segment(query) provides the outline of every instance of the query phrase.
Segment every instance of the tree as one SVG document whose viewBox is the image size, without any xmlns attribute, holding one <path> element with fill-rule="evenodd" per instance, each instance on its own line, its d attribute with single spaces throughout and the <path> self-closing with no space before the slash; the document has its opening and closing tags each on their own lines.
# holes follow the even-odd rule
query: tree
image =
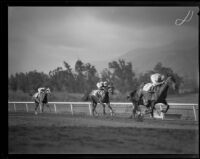
<svg viewBox="0 0 200 159">
<path fill-rule="evenodd" d="M 180 87 L 180 86 L 183 82 L 183 77 L 180 76 L 176 73 L 170 68 L 168 67 L 164 67 L 161 62 L 160 62 L 156 64 L 154 68 L 154 72 L 157 72 L 162 74 L 166 76 L 164 77 L 173 76 L 175 78 L 176 82 L 176 86 L 177 90 L 175 91 L 174 91 L 171 89 L 169 89 L 169 92 L 172 93 L 178 93 L 178 91 Z"/>
<path fill-rule="evenodd" d="M 9 89 L 16 91 L 17 89 L 17 83 L 16 79 L 12 74 L 8 80 L 9 82 L 8 81 Z"/>
<path fill-rule="evenodd" d="M 96 84 L 97 83 L 99 79 L 97 75 L 97 71 L 96 68 L 89 63 L 86 63 L 85 66 L 84 72 L 86 79 L 86 86 L 85 90 L 86 89 L 85 91 L 90 91 L 90 90 L 95 88 Z"/>
<path fill-rule="evenodd" d="M 32 94 L 33 92 L 37 91 L 38 87 L 44 86 L 48 81 L 49 80 L 48 75 L 45 74 L 41 72 L 42 73 L 40 73 L 36 71 L 31 71 L 27 73 L 16 73 L 15 76 L 13 75 L 10 76 L 9 81 L 9 88 L 12 90 L 17 91 L 15 90 L 20 90 L 24 92 Z"/>
<path fill-rule="evenodd" d="M 103 69 L 103 71 L 101 73 L 101 77 L 103 81 L 113 81 L 112 78 L 113 76 L 111 71 L 107 68 Z"/>
<path fill-rule="evenodd" d="M 125 60 L 121 59 L 119 59 L 118 62 L 116 61 L 111 62 L 107 65 L 109 65 L 109 69 L 111 69 L 111 71 L 109 72 L 107 72 L 109 75 L 110 76 L 110 72 L 112 72 L 112 76 L 111 78 L 113 82 L 116 86 L 119 91 L 124 93 L 125 92 L 128 90 L 130 90 L 134 89 L 137 85 L 136 81 L 135 74 L 132 69 L 132 65 L 131 62 L 126 63 Z"/>
<path fill-rule="evenodd" d="M 76 88 L 75 78 L 72 72 L 71 66 L 66 62 L 64 61 L 63 63 L 65 67 L 65 69 L 63 73 L 64 73 L 64 81 L 65 89 L 69 92 L 74 92 L 76 90 L 75 86 Z"/>
</svg>

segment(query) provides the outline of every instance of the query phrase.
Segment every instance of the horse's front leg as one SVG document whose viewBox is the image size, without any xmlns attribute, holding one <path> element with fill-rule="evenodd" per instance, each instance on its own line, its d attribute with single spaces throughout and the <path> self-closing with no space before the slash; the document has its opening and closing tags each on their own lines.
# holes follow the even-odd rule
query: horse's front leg
<svg viewBox="0 0 200 159">
<path fill-rule="evenodd" d="M 46 105 L 48 108 L 51 113 L 50 105 L 47 103 Z"/>
<path fill-rule="evenodd" d="M 114 112 L 110 104 L 111 103 L 107 103 L 107 105 L 110 110 L 111 116 L 115 115 L 114 114 Z"/>
<path fill-rule="evenodd" d="M 42 114 L 44 111 L 44 103 L 40 104 L 43 106 L 41 106 L 42 108 Z"/>
<path fill-rule="evenodd" d="M 106 115 L 105 106 L 105 104 L 103 103 L 100 104 L 103 106 L 103 115 Z"/>
<path fill-rule="evenodd" d="M 167 113 L 167 112 L 169 108 L 169 106 L 166 100 L 165 102 L 164 100 L 163 104 L 164 104 L 168 107 L 164 110 L 161 110 L 161 112 L 166 113 Z"/>
</svg>

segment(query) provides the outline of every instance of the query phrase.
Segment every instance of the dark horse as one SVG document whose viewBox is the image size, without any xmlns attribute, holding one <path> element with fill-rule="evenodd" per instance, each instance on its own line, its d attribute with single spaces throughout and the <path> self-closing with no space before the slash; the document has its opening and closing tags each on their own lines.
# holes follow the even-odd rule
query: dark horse
<svg viewBox="0 0 200 159">
<path fill-rule="evenodd" d="M 165 113 L 168 111 L 169 107 L 169 106 L 166 100 L 168 89 L 170 85 L 171 85 L 174 90 L 176 89 L 176 83 L 175 79 L 171 76 L 169 76 L 161 85 L 155 86 L 151 92 L 144 91 L 143 88 L 144 84 L 140 85 L 140 87 L 136 90 L 132 91 L 127 97 L 127 99 L 131 100 L 132 104 L 133 103 L 131 119 L 133 116 L 135 119 L 135 115 L 139 112 L 139 116 L 137 117 L 141 117 L 143 115 L 140 110 L 139 105 L 143 105 L 147 107 L 148 108 L 145 112 L 145 114 L 150 113 L 152 118 L 155 107 L 155 105 L 158 103 L 162 103 L 168 107 L 166 109 L 161 111 L 161 112 Z"/>
<path fill-rule="evenodd" d="M 38 94 L 36 97 L 34 93 L 33 97 L 35 104 L 35 113 L 37 116 L 37 110 L 39 105 L 41 105 L 41 109 L 43 109 L 40 111 L 44 112 L 44 105 L 46 105 L 49 109 L 50 113 L 51 111 L 50 107 L 48 103 L 48 98 L 47 98 L 50 93 L 51 93 L 50 90 L 45 89 L 45 91 L 43 91 L 39 94 Z"/>
<path fill-rule="evenodd" d="M 88 95 L 87 94 L 84 100 L 86 101 L 89 100 L 91 101 L 92 109 L 92 114 L 94 117 L 95 113 L 97 114 L 96 110 L 95 110 L 98 103 L 100 103 L 103 107 L 103 112 L 104 116 L 106 114 L 105 110 L 105 106 L 107 105 L 111 112 L 111 117 L 114 113 L 114 112 L 111 106 L 110 105 L 109 94 L 113 94 L 114 86 L 113 88 L 112 84 L 110 84 L 102 90 L 95 90 L 91 91 Z"/>
</svg>

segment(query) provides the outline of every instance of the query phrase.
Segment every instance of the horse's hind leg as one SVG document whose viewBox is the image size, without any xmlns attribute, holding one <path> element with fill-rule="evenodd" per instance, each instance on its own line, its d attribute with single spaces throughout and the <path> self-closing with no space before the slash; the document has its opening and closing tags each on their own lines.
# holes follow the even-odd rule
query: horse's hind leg
<svg viewBox="0 0 200 159">
<path fill-rule="evenodd" d="M 95 108 L 96 110 L 96 105 L 98 104 L 93 102 L 92 105 L 92 116 L 94 116 L 96 111 Z"/>
<path fill-rule="evenodd" d="M 154 118 L 154 112 L 155 106 L 155 102 L 151 102 L 150 109 L 151 111 L 150 112 L 151 118 Z"/>
<path fill-rule="evenodd" d="M 110 104 L 111 103 L 107 103 L 107 105 L 110 110 L 111 116 L 113 116 L 114 112 Z"/>
<path fill-rule="evenodd" d="M 39 105 L 40 104 L 35 102 L 35 115 L 37 115 L 37 109 Z"/>
</svg>

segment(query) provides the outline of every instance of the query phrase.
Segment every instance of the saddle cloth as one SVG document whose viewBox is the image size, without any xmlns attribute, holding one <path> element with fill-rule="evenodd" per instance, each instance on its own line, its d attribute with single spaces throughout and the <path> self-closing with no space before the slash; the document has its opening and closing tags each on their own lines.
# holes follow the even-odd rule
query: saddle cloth
<svg viewBox="0 0 200 159">
<path fill-rule="evenodd" d="M 153 84 L 152 83 L 148 83 L 144 85 L 143 90 L 144 91 L 148 91 L 152 88 Z"/>
<path fill-rule="evenodd" d="M 37 91 L 33 96 L 33 98 L 37 98 L 39 94 Z"/>
<path fill-rule="evenodd" d="M 92 95 L 100 97 L 102 96 L 104 90 L 94 90 L 92 93 Z"/>
</svg>

